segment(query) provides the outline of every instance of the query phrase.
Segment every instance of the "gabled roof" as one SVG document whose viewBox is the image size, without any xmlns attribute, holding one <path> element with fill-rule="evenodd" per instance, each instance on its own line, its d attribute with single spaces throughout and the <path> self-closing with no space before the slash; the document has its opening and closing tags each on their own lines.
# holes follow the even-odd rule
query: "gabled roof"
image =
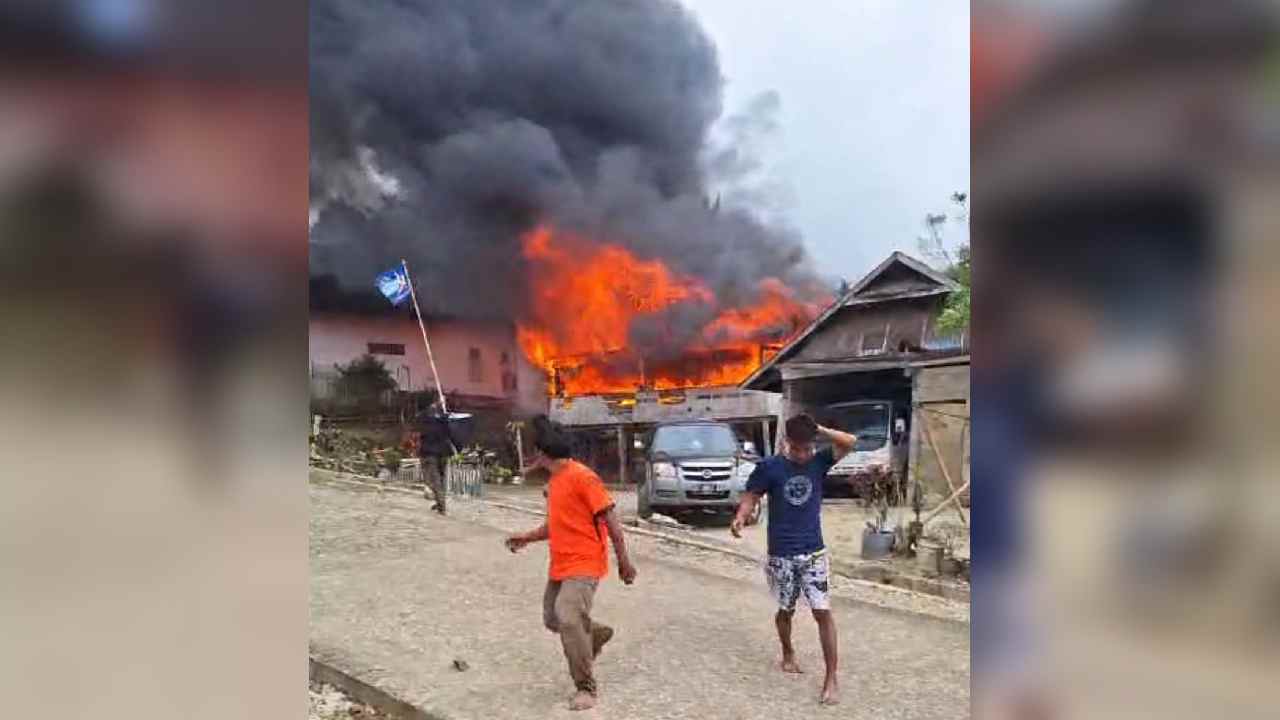
<svg viewBox="0 0 1280 720">
<path fill-rule="evenodd" d="M 925 263 L 911 256 L 899 251 L 895 251 L 850 288 L 842 300 L 848 299 L 861 293 L 878 278 L 884 274 L 896 263 L 900 263 L 948 292 L 958 289 L 957 283 L 948 277 L 932 268 Z"/>
<path fill-rule="evenodd" d="M 750 388 L 774 368 L 776 364 L 787 359 L 816 331 L 841 309 L 852 306 L 859 306 L 914 297 L 925 297 L 949 293 L 960 288 L 954 280 L 935 270 L 920 260 L 899 251 L 895 251 L 856 283 L 842 296 L 836 300 L 785 346 L 741 383 L 739 387 Z M 875 294 L 867 292 L 871 285 L 896 265 L 904 266 L 928 281 L 925 287 L 884 294 Z"/>
</svg>

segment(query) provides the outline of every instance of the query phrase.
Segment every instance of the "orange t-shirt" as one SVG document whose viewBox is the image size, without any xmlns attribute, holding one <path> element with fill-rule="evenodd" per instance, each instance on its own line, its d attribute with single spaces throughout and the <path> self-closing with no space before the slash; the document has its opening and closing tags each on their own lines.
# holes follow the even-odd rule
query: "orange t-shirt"
<svg viewBox="0 0 1280 720">
<path fill-rule="evenodd" d="M 608 573 L 607 550 L 607 530 L 603 518 L 598 515 L 613 506 L 614 502 L 598 476 L 586 466 L 570 459 L 550 479 L 547 490 L 547 520 L 550 557 L 549 579 L 557 581 L 572 577 L 602 578 Z"/>
</svg>

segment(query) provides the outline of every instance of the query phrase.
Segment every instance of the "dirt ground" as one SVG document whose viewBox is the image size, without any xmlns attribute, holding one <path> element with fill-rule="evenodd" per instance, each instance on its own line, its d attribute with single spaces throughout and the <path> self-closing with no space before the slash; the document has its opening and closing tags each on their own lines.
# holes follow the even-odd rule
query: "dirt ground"
<svg viewBox="0 0 1280 720">
<path fill-rule="evenodd" d="M 314 473 L 311 488 L 311 656 L 426 711 L 453 720 L 571 717 L 564 706 L 572 690 L 557 640 L 541 626 L 540 600 L 548 559 L 544 543 L 513 556 L 501 546 L 505 533 L 536 526 L 538 517 L 461 498 L 447 519 L 429 512 L 421 496 L 320 480 L 326 473 Z M 598 667 L 602 706 L 578 717 L 728 720 L 749 717 L 807 718 L 815 715 L 821 662 L 813 620 L 802 612 L 797 618 L 796 643 L 805 676 L 791 677 L 778 672 L 772 602 L 757 564 L 644 536 L 630 535 L 627 540 L 642 574 L 635 586 L 622 586 L 612 574 L 603 581 L 592 613 L 619 630 Z M 833 605 L 838 609 L 845 701 L 836 714 L 852 718 L 948 718 L 965 716 L 969 698 L 969 650 L 968 605 L 835 578 L 831 582 Z M 461 657 L 469 667 L 461 672 L 453 664 Z"/>
</svg>

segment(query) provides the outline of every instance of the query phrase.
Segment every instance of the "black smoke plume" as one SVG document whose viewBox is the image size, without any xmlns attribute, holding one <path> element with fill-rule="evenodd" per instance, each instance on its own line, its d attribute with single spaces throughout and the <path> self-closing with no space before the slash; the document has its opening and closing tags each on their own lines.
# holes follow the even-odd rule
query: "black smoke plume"
<svg viewBox="0 0 1280 720">
<path fill-rule="evenodd" d="M 693 17 L 675 2 L 652 0 L 313 0 L 311 7 L 311 244 L 313 277 L 332 276 L 342 291 L 366 295 L 375 274 L 407 257 L 430 312 L 519 320 L 527 281 L 518 238 L 535 223 L 545 221 L 587 237 L 624 245 L 643 258 L 655 258 L 706 283 L 725 307 L 753 302 L 760 278 L 773 275 L 795 286 L 814 287 L 809 261 L 796 234 L 765 220 L 749 203 L 719 202 L 711 195 L 719 173 L 741 173 L 753 164 L 733 149 L 709 151 L 708 132 L 721 113 L 722 79 L 715 47 Z M 681 343 L 670 330 L 707 314 L 686 309 L 664 324 L 664 345 Z M 758 103 L 765 111 L 778 105 L 774 95 Z"/>
</svg>

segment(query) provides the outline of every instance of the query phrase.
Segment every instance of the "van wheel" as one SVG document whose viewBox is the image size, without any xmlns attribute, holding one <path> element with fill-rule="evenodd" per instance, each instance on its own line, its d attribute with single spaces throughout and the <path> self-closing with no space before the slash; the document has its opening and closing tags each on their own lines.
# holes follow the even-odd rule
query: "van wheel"
<svg viewBox="0 0 1280 720">
<path fill-rule="evenodd" d="M 646 483 L 637 487 L 637 511 L 640 518 L 645 519 L 649 519 L 653 513 L 650 503 L 649 492 L 649 485 Z"/>
</svg>

